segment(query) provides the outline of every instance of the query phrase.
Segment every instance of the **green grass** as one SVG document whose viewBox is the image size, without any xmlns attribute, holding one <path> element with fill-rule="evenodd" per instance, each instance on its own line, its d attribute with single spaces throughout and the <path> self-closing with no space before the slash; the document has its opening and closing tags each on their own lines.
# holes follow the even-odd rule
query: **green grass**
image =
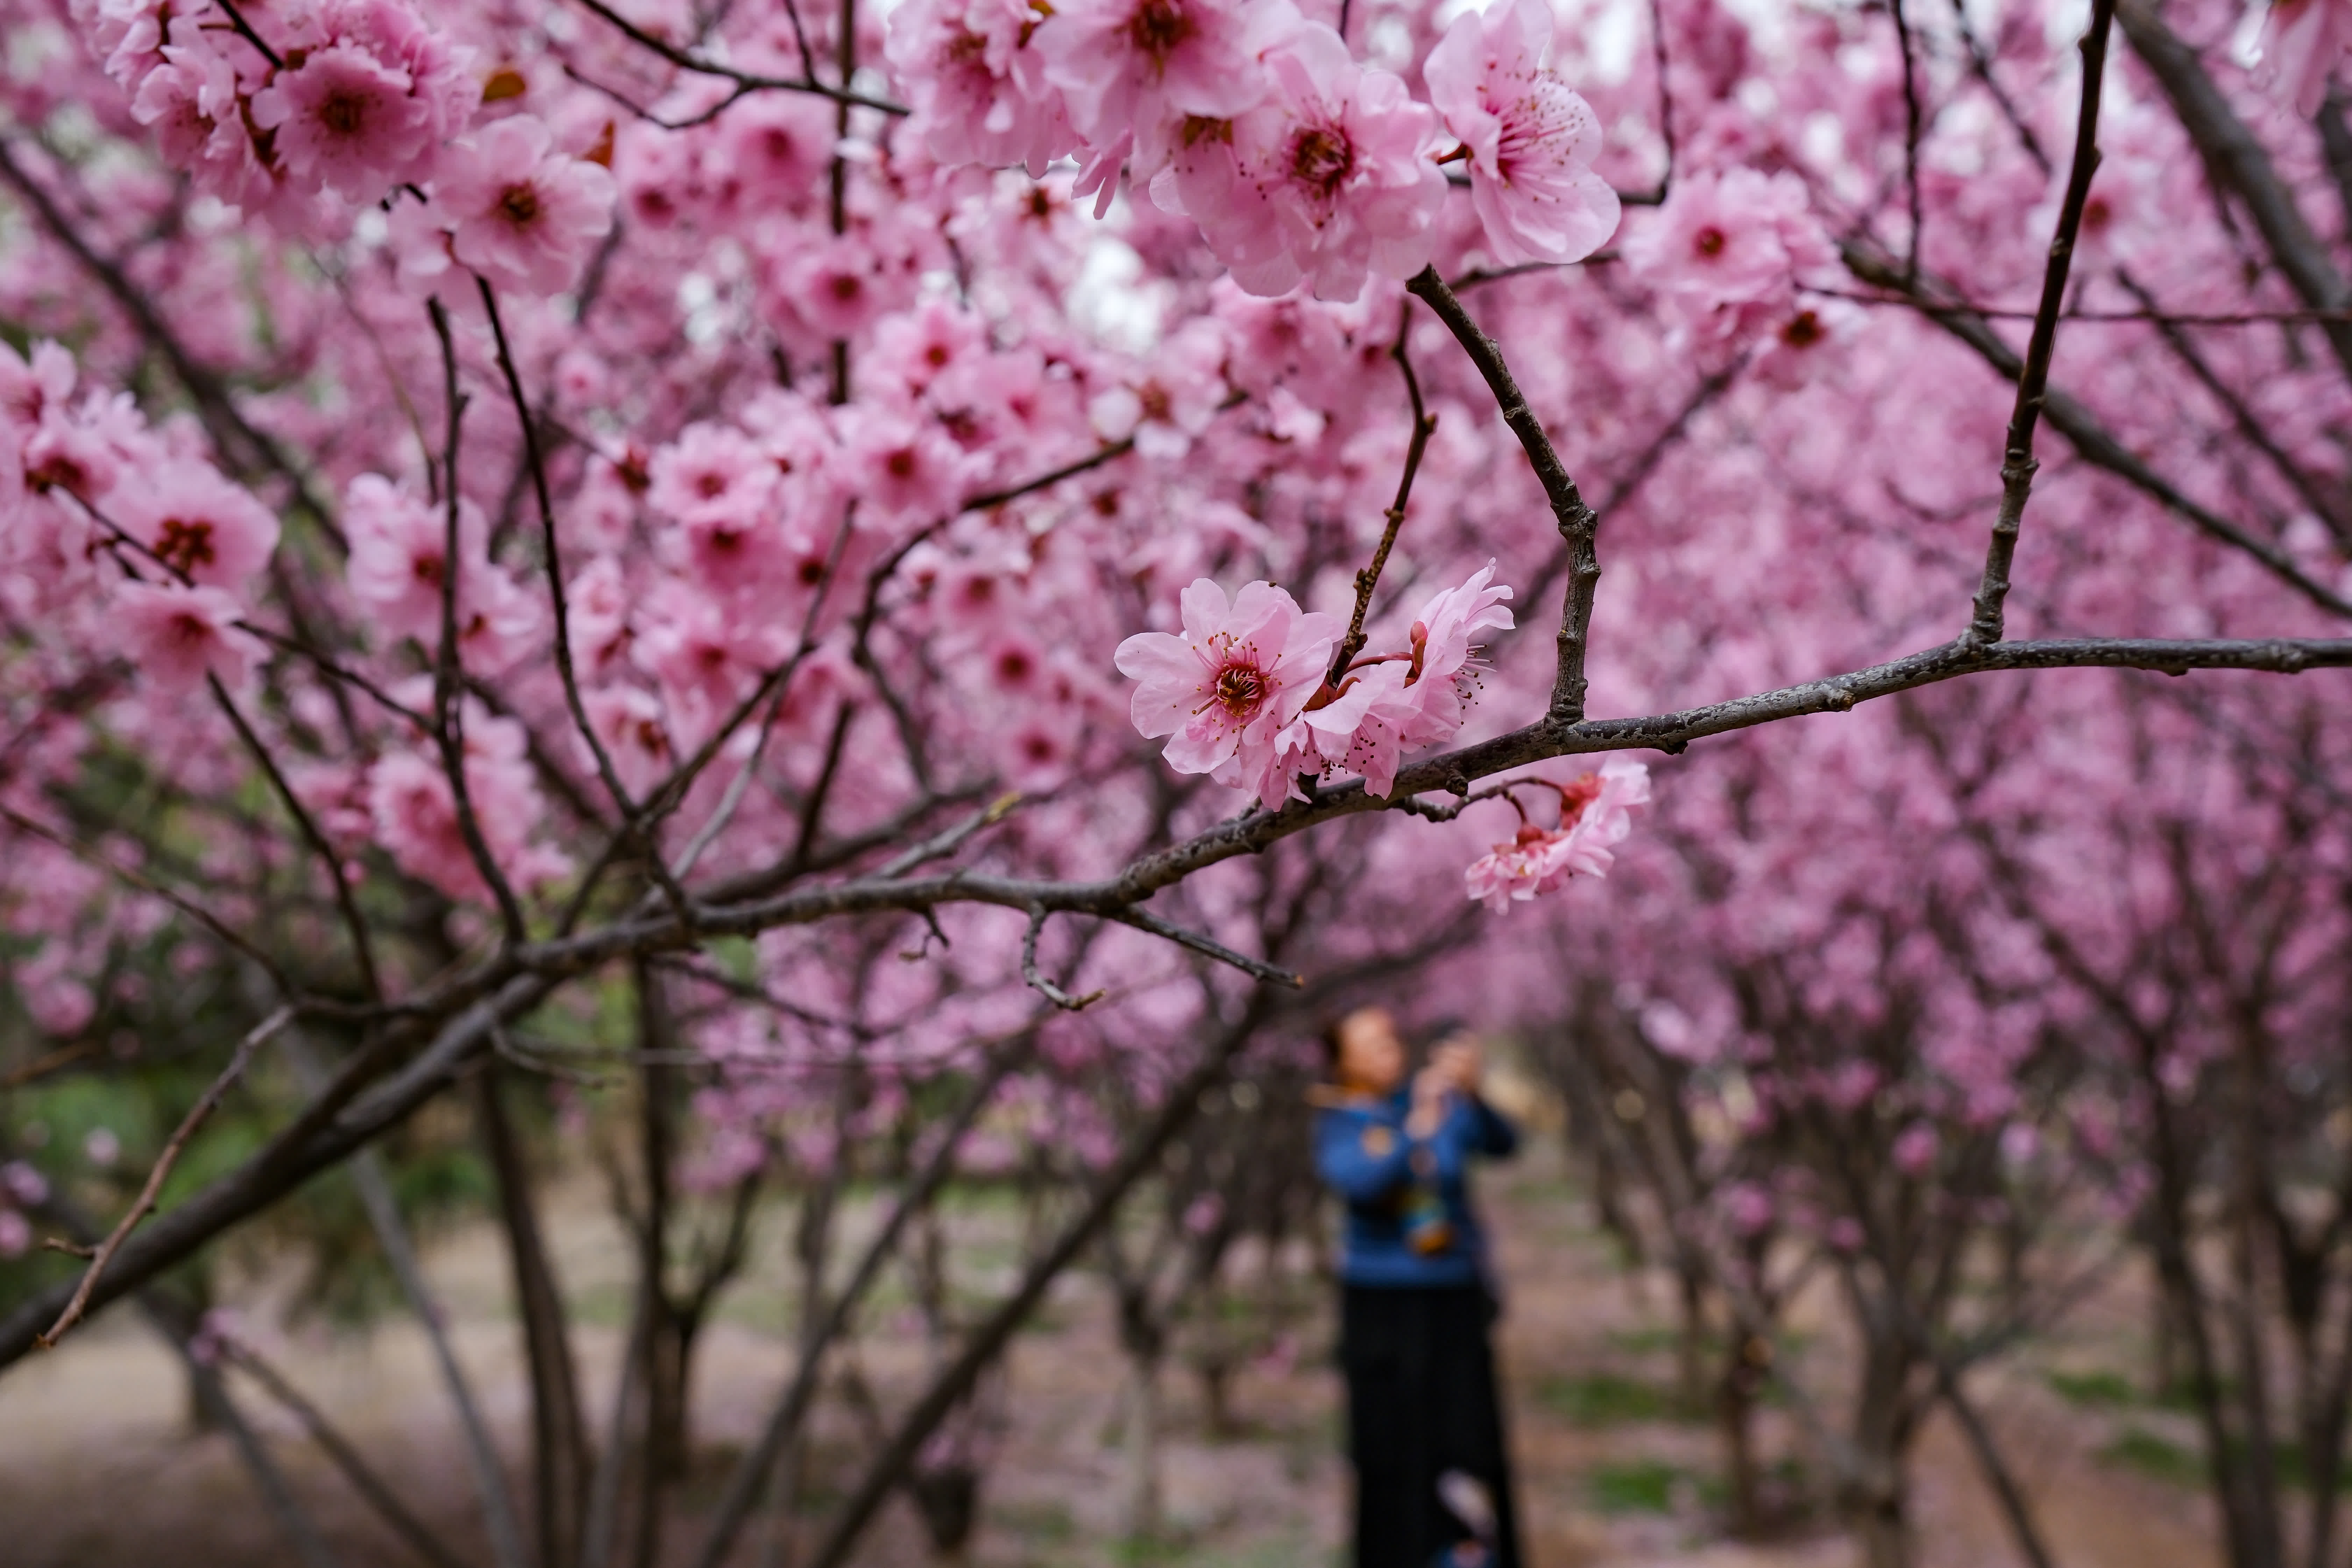
<svg viewBox="0 0 2352 1568">
<path fill-rule="evenodd" d="M 1537 1384 L 1537 1398 L 1543 1406 L 1573 1426 L 1588 1428 L 1690 1418 L 1672 1391 L 1651 1383 L 1612 1372 L 1550 1376 Z"/>
<path fill-rule="evenodd" d="M 2127 1428 L 2099 1452 L 2102 1459 L 2169 1484 L 2191 1487 L 2200 1485 L 2206 1478 L 2203 1460 L 2189 1449 L 2145 1428 L 2135 1426 Z"/>
<path fill-rule="evenodd" d="M 2053 1372 L 2046 1377 L 2050 1387 L 2061 1397 L 2076 1405 L 2096 1407 L 2123 1407 L 2147 1403 L 2146 1397 L 2128 1378 L 2112 1370 L 2102 1369 L 2077 1373 Z"/>
<path fill-rule="evenodd" d="M 1602 1514 L 1620 1515 L 1638 1513 L 1668 1514 L 1675 1512 L 1680 1500 L 1700 1489 L 1699 1478 L 1685 1468 L 1660 1459 L 1636 1459 L 1609 1462 L 1594 1467 L 1585 1478 L 1592 1506 Z"/>
</svg>

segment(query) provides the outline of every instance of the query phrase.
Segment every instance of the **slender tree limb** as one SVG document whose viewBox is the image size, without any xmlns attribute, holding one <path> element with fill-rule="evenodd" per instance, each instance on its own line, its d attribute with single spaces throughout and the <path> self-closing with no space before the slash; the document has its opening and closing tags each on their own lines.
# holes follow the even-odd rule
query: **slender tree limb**
<svg viewBox="0 0 2352 1568">
<path fill-rule="evenodd" d="M 1515 382 L 1497 345 L 1476 326 L 1454 293 L 1433 268 L 1425 268 L 1407 284 L 1408 289 L 1430 306 L 1460 342 L 1493 394 L 1503 419 L 1519 441 L 1542 488 L 1570 555 L 1571 577 L 1558 637 L 1558 664 L 1549 712 L 1553 721 L 1574 725 L 1584 717 L 1586 646 L 1600 569 L 1595 547 L 1599 517 L 1584 504 L 1579 489 Z"/>
<path fill-rule="evenodd" d="M 812 73 L 798 79 L 771 77 L 740 70 L 681 49 L 643 29 L 599 0 L 577 0 L 583 8 L 615 28 L 635 43 L 684 70 L 732 82 L 738 89 L 737 98 L 751 90 L 778 90 L 800 92 L 827 99 L 845 108 L 861 107 L 901 117 L 910 111 L 898 103 L 850 90 L 845 82 L 838 87 L 821 82 Z"/>
<path fill-rule="evenodd" d="M 1340 686 L 1348 668 L 1366 643 L 1365 625 L 1372 596 L 1399 534 L 1417 472 L 1437 422 L 1426 410 L 1421 387 L 1409 353 L 1410 305 L 1401 311 L 1397 337 L 1391 354 L 1400 367 L 1410 401 L 1412 416 L 1411 433 L 1395 497 L 1384 516 L 1384 527 L 1369 565 L 1354 575 L 1355 603 L 1349 627 L 1335 653 L 1326 684 Z"/>
<path fill-rule="evenodd" d="M 165 1144 L 131 1206 L 100 1244 L 55 1322 L 37 1339 L 42 1348 L 51 1348 L 85 1316 L 107 1268 L 134 1228 L 153 1210 L 163 1186 L 192 1137 L 246 1069 L 256 1051 L 294 1019 L 295 1009 L 283 1005 L 239 1039 L 227 1064 L 193 1104 Z"/>
<path fill-rule="evenodd" d="M 2033 454 L 2035 430 L 2047 395 L 2049 371 L 2074 251 L 2099 157 L 2096 135 L 2107 43 L 2116 0 L 2093 0 L 2091 22 L 2080 44 L 2082 83 L 2075 146 L 2054 235 L 2049 249 L 2041 298 L 2021 372 L 2001 466 L 2002 494 L 1965 640 L 1986 643 L 2000 642 L 2004 630 L 2004 608 L 2021 520 L 2038 465 Z M 1919 275 L 1916 230 L 1906 269 L 1906 286 L 1916 288 Z M 1912 175 L 1914 224 L 1918 223 L 1916 149 Z M 1910 58 L 1907 29 L 1905 34 L 1906 92 L 1910 95 Z M 1900 27 L 1901 0 L 1894 0 Z"/>
</svg>

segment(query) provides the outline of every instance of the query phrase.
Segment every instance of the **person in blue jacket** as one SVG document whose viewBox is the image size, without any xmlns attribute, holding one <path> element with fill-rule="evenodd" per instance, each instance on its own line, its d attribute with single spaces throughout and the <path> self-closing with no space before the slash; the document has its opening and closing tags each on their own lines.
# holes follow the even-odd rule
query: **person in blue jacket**
<svg viewBox="0 0 2352 1568">
<path fill-rule="evenodd" d="M 1366 1006 L 1346 1016 L 1325 1036 L 1334 1082 L 1317 1091 L 1316 1156 L 1320 1177 L 1344 1200 L 1340 1358 L 1347 1383 L 1350 1457 L 1356 1472 L 1355 1568 L 1517 1568 L 1519 1558 L 1489 1331 L 1498 1303 L 1486 1239 L 1469 1199 L 1468 1169 L 1473 1158 L 1507 1156 L 1517 1150 L 1517 1131 L 1479 1096 L 1483 1061 L 1474 1041 L 1443 1042 L 1408 1083 L 1407 1051 L 1387 1010 Z"/>
</svg>

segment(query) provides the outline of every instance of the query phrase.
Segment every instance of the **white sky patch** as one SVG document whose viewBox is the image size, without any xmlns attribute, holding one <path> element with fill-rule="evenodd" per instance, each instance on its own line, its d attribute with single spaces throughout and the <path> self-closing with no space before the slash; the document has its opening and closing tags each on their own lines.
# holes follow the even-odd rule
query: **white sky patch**
<svg viewBox="0 0 2352 1568">
<path fill-rule="evenodd" d="M 1082 263 L 1079 279 L 1070 291 L 1066 307 L 1080 328 L 1104 345 L 1139 355 L 1148 353 L 1160 340 L 1170 286 L 1164 282 L 1143 283 L 1144 265 L 1137 250 L 1114 234 L 1103 231 L 1091 239 Z"/>
</svg>

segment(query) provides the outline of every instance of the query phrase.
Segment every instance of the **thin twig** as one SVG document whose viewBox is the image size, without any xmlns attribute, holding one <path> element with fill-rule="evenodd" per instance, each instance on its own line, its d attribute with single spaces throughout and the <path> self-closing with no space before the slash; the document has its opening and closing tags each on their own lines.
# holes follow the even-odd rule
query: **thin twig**
<svg viewBox="0 0 2352 1568">
<path fill-rule="evenodd" d="M 1409 397 L 1412 414 L 1412 431 L 1394 500 L 1385 514 L 1384 527 L 1370 563 L 1354 575 L 1355 601 L 1349 626 L 1334 655 L 1326 684 L 1336 688 L 1366 641 L 1365 625 L 1372 596 L 1399 534 L 1417 472 L 1437 420 L 1426 411 L 1422 390 L 1411 361 L 1408 343 L 1411 315 L 1409 303 L 1401 307 L 1397 336 L 1390 355 L 1400 367 Z"/>
<path fill-rule="evenodd" d="M 1555 725 L 1572 725 L 1582 721 L 1585 707 L 1587 640 L 1600 571 L 1596 545 L 1599 517 L 1584 503 L 1575 483 L 1516 384 L 1496 343 L 1480 330 L 1433 268 L 1424 268 L 1407 284 L 1410 291 L 1429 304 L 1459 342 L 1488 385 L 1505 422 L 1518 439 L 1546 496 L 1571 559 L 1571 574 L 1559 633 L 1556 674 L 1548 717 Z"/>
<path fill-rule="evenodd" d="M 429 318 L 439 342 L 443 363 L 446 418 L 444 462 L 445 552 L 442 574 L 439 646 L 435 663 L 436 728 L 444 770 L 448 778 L 460 832 L 481 879 L 495 898 L 509 945 L 525 941 L 528 928 L 519 901 L 491 852 L 472 804 L 465 763 L 457 606 L 462 567 L 460 521 L 459 453 L 466 398 L 459 389 L 456 349 L 445 309 L 436 297 L 427 301 Z"/>
<path fill-rule="evenodd" d="M 631 22 L 600 0 L 576 0 L 585 9 L 614 27 L 635 42 L 681 69 L 730 81 L 747 90 L 779 90 L 801 92 L 824 97 L 844 107 L 861 107 L 897 116 L 908 114 L 908 108 L 892 101 L 853 91 L 846 84 L 833 87 L 807 75 L 800 79 L 776 78 L 741 70 L 702 58 L 672 45 Z"/>
<path fill-rule="evenodd" d="M 1902 86 L 1906 110 L 1905 174 L 1909 225 L 1906 248 L 1906 277 L 1916 282 L 1919 271 L 1924 220 L 1919 173 L 1919 154 L 1922 133 L 1922 112 L 1917 83 L 1913 35 L 1903 0 L 1888 0 L 1897 37 L 1902 67 Z"/>
<path fill-rule="evenodd" d="M 2094 0 L 2091 23 L 2080 44 L 2083 76 L 2075 146 L 2055 234 L 2049 250 L 2041 300 L 2019 379 L 2001 468 L 2002 492 L 1971 619 L 1964 637 L 1971 643 L 1995 643 L 2003 636 L 2005 602 L 2021 519 L 2039 464 L 2033 455 L 2034 434 L 2047 393 L 2049 370 L 2074 251 L 2099 157 L 2096 132 L 2108 37 L 2115 12 L 2115 0 Z M 1906 277 L 1916 284 L 1917 274 L 1916 250 Z"/>
<path fill-rule="evenodd" d="M 1136 908 L 1128 908 L 1111 916 L 1121 923 L 1157 935 L 1266 983 L 1296 989 L 1305 985 L 1304 976 L 1232 950 L 1212 939 Z"/>
<path fill-rule="evenodd" d="M 52 1348 L 81 1319 L 100 1276 L 129 1235 L 154 1207 L 162 1187 L 191 1138 L 244 1071 L 257 1050 L 294 1019 L 295 1008 L 284 1004 L 240 1039 L 226 1067 L 192 1106 L 164 1146 L 133 1205 L 100 1243 L 62 1312 L 37 1342 L 44 1348 Z"/>
<path fill-rule="evenodd" d="M 1037 959 L 1038 942 L 1051 912 L 1045 905 L 1031 906 L 1028 925 L 1023 940 L 1021 967 L 1024 981 L 1059 1009 L 1075 1012 L 1081 1010 L 1102 997 L 1106 992 L 1099 990 L 1079 996 L 1074 996 L 1051 978 L 1044 974 Z"/>
</svg>

